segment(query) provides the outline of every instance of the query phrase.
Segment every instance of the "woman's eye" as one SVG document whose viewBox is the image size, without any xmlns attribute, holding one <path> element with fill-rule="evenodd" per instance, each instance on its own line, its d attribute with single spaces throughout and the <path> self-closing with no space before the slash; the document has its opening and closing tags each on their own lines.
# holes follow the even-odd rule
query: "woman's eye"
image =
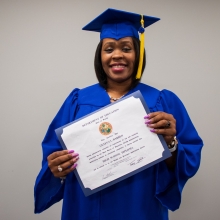
<svg viewBox="0 0 220 220">
<path fill-rule="evenodd" d="M 110 53 L 114 50 L 111 48 L 107 48 L 106 47 L 105 52 Z"/>
<path fill-rule="evenodd" d="M 130 48 L 128 48 L 126 47 L 122 49 L 124 52 L 128 52 L 132 49 Z"/>
</svg>

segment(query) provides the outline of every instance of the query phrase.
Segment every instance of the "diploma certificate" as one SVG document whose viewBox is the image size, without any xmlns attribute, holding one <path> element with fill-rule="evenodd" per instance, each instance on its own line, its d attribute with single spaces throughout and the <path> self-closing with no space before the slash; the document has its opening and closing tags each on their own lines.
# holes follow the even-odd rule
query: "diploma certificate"
<svg viewBox="0 0 220 220">
<path fill-rule="evenodd" d="M 76 174 L 85 195 L 89 195 L 106 187 L 124 179 L 165 159 L 171 155 L 162 137 L 150 132 L 149 128 L 145 125 L 143 117 L 147 114 L 148 109 L 145 102 L 143 106 L 143 98 L 139 91 L 135 95 L 131 94 L 130 96 L 125 98 L 91 114 L 56 130 L 57 135 L 64 149 L 72 149 L 79 154 L 80 158 L 77 162 Z"/>
</svg>

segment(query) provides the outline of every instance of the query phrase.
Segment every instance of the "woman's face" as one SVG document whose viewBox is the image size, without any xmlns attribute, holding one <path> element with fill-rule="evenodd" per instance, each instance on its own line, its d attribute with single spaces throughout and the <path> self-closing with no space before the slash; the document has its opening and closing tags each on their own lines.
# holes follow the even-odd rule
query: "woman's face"
<svg viewBox="0 0 220 220">
<path fill-rule="evenodd" d="M 131 37 L 126 37 L 118 40 L 107 38 L 103 39 L 103 41 L 101 53 L 101 59 L 103 68 L 107 76 L 107 80 L 109 81 L 109 80 L 120 83 L 131 79 L 132 74 L 134 70 L 135 60 L 135 53 L 133 41 Z"/>
</svg>

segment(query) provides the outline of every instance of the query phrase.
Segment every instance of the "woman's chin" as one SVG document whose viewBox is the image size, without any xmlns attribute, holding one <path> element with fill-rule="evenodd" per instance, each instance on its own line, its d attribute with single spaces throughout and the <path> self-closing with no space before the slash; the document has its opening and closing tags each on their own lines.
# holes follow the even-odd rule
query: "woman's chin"
<svg viewBox="0 0 220 220">
<path fill-rule="evenodd" d="M 117 83 L 121 83 L 128 82 L 130 81 L 131 83 L 131 76 L 127 77 L 117 76 L 119 77 L 113 77 L 109 78 L 109 81 Z"/>
</svg>

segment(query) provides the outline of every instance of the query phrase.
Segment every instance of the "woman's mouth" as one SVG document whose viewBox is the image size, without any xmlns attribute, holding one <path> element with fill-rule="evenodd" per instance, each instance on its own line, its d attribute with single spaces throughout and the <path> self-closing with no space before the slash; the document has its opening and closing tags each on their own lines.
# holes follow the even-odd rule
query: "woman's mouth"
<svg viewBox="0 0 220 220">
<path fill-rule="evenodd" d="M 114 64 L 109 66 L 111 67 L 111 68 L 113 72 L 122 72 L 126 67 L 126 65 L 124 64 Z"/>
</svg>

